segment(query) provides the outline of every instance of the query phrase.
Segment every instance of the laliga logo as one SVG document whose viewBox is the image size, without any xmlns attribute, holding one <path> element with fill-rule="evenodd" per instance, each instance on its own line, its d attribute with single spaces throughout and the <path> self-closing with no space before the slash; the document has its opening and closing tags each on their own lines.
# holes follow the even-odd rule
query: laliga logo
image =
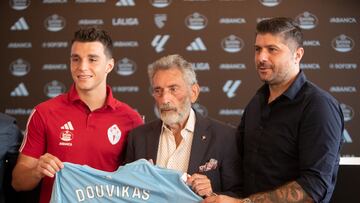
<svg viewBox="0 0 360 203">
<path fill-rule="evenodd" d="M 343 34 L 340 35 L 336 37 L 332 40 L 332 46 L 336 51 L 341 52 L 348 52 L 352 50 L 355 44 L 354 43 L 353 39 Z"/>
<path fill-rule="evenodd" d="M 280 4 L 281 2 L 281 0 L 259 0 L 259 2 L 263 5 L 267 7 L 274 7 Z"/>
<path fill-rule="evenodd" d="M 56 14 L 54 14 L 45 19 L 44 24 L 45 28 L 49 31 L 53 32 L 57 32 L 61 30 L 65 27 L 65 18 Z"/>
<path fill-rule="evenodd" d="M 222 40 L 221 45 L 224 51 L 231 53 L 235 53 L 241 51 L 241 50 L 244 46 L 244 41 L 240 38 L 234 35 L 230 35 Z"/>
<path fill-rule="evenodd" d="M 116 71 L 119 75 L 126 76 L 132 75 L 135 71 L 136 71 L 137 67 L 135 62 L 127 58 L 124 58 L 120 60 L 116 63 Z"/>
<path fill-rule="evenodd" d="M 224 84 L 223 88 L 223 92 L 225 92 L 228 98 L 232 98 L 235 97 L 236 94 L 235 93 L 239 86 L 240 86 L 241 82 L 241 80 L 229 80 Z"/>
<path fill-rule="evenodd" d="M 355 113 L 353 108 L 350 106 L 343 103 L 341 103 L 340 106 L 344 116 L 344 120 L 345 122 L 350 121 L 353 119 Z"/>
<path fill-rule="evenodd" d="M 169 6 L 171 2 L 171 0 L 150 0 L 150 2 L 152 5 L 153 6 L 157 8 L 163 8 Z"/>
<path fill-rule="evenodd" d="M 305 29 L 307 30 L 312 29 L 316 27 L 318 23 L 318 21 L 317 17 L 313 14 L 310 14 L 312 13 L 305 11 L 307 12 L 305 12 L 301 14 L 296 17 L 296 21 L 298 22 L 300 28 Z"/>
<path fill-rule="evenodd" d="M 165 44 L 170 37 L 170 35 L 156 35 L 153 40 L 151 44 L 155 49 L 156 52 L 158 53 L 164 51 L 164 48 L 163 48 Z"/>
<path fill-rule="evenodd" d="M 207 19 L 205 16 L 199 13 L 196 12 L 191 15 L 187 16 L 185 20 L 185 25 L 190 29 L 195 30 L 199 30 L 204 29 L 207 25 L 208 20 Z"/>
<path fill-rule="evenodd" d="M 65 92 L 65 85 L 60 82 L 56 80 L 54 80 L 48 83 L 44 86 L 44 91 L 45 95 L 51 98 L 55 97 Z"/>
<path fill-rule="evenodd" d="M 11 63 L 9 68 L 11 73 L 15 76 L 23 76 L 29 73 L 30 69 L 30 64 L 26 61 L 23 59 L 19 58 L 17 59 Z"/>
</svg>

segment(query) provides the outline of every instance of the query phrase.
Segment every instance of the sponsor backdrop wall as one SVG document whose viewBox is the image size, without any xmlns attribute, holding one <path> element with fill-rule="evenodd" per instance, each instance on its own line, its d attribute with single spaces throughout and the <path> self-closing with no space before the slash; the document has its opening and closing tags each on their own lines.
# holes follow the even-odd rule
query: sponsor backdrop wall
<svg viewBox="0 0 360 203">
<path fill-rule="evenodd" d="M 232 124 L 238 124 L 246 104 L 260 86 L 254 67 L 254 32 L 256 23 L 262 19 L 274 16 L 288 16 L 296 19 L 304 31 L 305 37 L 304 45 L 305 53 L 301 66 L 308 78 L 340 100 L 345 117 L 345 130 L 344 137 L 346 141 L 342 151 L 342 157 L 360 157 L 360 131 L 358 114 L 360 110 L 359 93 L 360 33 L 359 18 L 360 1 L 356 0 L 184 0 L 3 0 L 0 4 L 1 29 L 0 110 L 17 118 L 20 126 L 24 131 L 28 116 L 35 105 L 67 91 L 72 83 L 69 68 L 70 41 L 74 31 L 83 26 L 96 26 L 109 30 L 114 42 L 114 53 L 116 65 L 109 78 L 115 97 L 131 105 L 148 121 L 156 118 L 157 114 L 150 92 L 147 74 L 147 65 L 162 56 L 175 53 L 181 54 L 192 63 L 197 73 L 201 88 L 201 95 L 194 108 L 201 113 Z M 355 160 L 346 158 L 341 160 Z"/>
</svg>

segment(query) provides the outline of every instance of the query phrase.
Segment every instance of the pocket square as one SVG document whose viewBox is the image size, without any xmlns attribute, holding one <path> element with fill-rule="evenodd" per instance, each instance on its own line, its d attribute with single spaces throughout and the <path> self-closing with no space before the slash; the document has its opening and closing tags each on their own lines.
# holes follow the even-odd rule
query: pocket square
<svg viewBox="0 0 360 203">
<path fill-rule="evenodd" d="M 203 165 L 199 166 L 199 172 L 204 172 L 216 169 L 217 167 L 217 163 L 219 162 L 215 159 L 211 158 L 210 160 Z"/>
</svg>

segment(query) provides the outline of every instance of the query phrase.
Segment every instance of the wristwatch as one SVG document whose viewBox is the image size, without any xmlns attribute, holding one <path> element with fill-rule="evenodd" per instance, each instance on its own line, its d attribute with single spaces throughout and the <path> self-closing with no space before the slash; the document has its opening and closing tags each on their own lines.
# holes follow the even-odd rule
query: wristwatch
<svg viewBox="0 0 360 203">
<path fill-rule="evenodd" d="M 243 200 L 242 198 L 242 203 L 255 203 L 249 198 L 244 198 Z"/>
</svg>

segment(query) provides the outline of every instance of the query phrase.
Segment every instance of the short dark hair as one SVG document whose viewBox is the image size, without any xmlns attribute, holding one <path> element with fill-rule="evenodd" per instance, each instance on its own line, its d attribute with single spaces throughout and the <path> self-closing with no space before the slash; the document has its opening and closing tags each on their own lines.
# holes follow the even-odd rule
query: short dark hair
<svg viewBox="0 0 360 203">
<path fill-rule="evenodd" d="M 300 27 L 298 25 L 293 19 L 285 17 L 273 17 L 275 18 L 266 19 L 259 22 L 256 27 L 256 35 L 259 34 L 263 34 L 270 33 L 275 35 L 279 34 L 283 36 L 284 40 L 287 41 L 288 39 L 292 39 L 296 44 L 298 48 L 303 46 L 303 34 Z"/>
<path fill-rule="evenodd" d="M 87 28 L 82 28 L 75 32 L 72 40 L 71 43 L 72 45 L 75 41 L 82 42 L 95 42 L 97 41 L 102 43 L 104 47 L 105 53 L 109 58 L 112 58 L 112 53 L 113 45 L 112 40 L 109 34 L 104 30 L 94 27 L 89 27 Z"/>
</svg>

